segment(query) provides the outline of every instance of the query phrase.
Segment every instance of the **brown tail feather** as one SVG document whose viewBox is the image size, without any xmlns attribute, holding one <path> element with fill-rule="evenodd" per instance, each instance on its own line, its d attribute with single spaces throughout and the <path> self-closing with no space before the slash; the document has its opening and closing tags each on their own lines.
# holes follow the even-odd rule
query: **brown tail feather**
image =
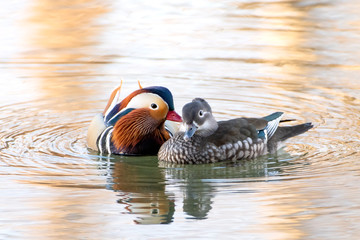
<svg viewBox="0 0 360 240">
<path fill-rule="evenodd" d="M 308 122 L 308 123 L 301 124 L 293 126 L 278 127 L 278 128 L 275 133 L 271 140 L 282 141 L 283 141 L 289 138 L 303 133 L 307 131 L 313 127 L 312 123 Z"/>
<path fill-rule="evenodd" d="M 313 126 L 311 122 L 306 123 L 293 126 L 290 126 L 278 127 L 276 131 L 268 143 L 268 148 L 269 152 L 273 152 L 276 151 L 277 147 L 277 143 L 285 140 L 291 137 L 296 136 L 305 132 L 312 128 Z"/>
</svg>

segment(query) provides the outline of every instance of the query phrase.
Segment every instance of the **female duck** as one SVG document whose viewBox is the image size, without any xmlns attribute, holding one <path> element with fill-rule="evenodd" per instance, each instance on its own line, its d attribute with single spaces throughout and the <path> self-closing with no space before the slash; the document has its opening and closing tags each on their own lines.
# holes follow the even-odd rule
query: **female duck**
<svg viewBox="0 0 360 240">
<path fill-rule="evenodd" d="M 129 95 L 120 102 L 118 100 L 121 86 L 114 90 L 103 113 L 95 116 L 89 127 L 87 137 L 87 144 L 89 148 L 104 153 L 109 153 L 128 155 L 156 155 L 161 145 L 170 138 L 171 129 L 166 129 L 165 120 L 180 122 L 181 118 L 174 110 L 173 98 L 171 92 L 165 87 L 156 86 L 138 89 Z"/>
<path fill-rule="evenodd" d="M 227 160 L 236 160 L 246 158 L 253 158 L 266 153 L 275 149 L 278 142 L 305 132 L 314 126 L 310 123 L 307 123 L 294 126 L 279 127 L 279 123 L 283 113 L 277 112 L 263 118 L 239 118 L 217 122 L 213 117 L 211 108 L 205 99 L 197 98 L 185 105 L 182 110 L 183 120 L 182 131 L 178 132 L 175 136 L 163 144 L 159 151 L 158 156 L 159 160 L 176 163 L 191 164 L 209 163 Z"/>
</svg>

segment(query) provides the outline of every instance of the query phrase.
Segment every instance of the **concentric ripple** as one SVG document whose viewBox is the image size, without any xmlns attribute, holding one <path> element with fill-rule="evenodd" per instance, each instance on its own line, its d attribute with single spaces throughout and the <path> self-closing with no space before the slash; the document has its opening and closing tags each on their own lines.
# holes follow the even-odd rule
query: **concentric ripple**
<svg viewBox="0 0 360 240">
<path fill-rule="evenodd" d="M 97 169 L 98 164 L 89 153 L 86 147 L 85 142 L 86 132 L 88 120 L 90 116 L 84 112 L 80 111 L 69 113 L 59 113 L 48 110 L 42 110 L 35 107 L 29 107 L 31 103 L 13 105 L 0 108 L 3 117 L 0 120 L 2 124 L 0 149 L 1 159 L 0 163 L 2 167 L 0 170 L 0 175 L 19 175 L 28 181 L 32 182 L 41 181 L 45 183 L 59 185 L 71 184 L 75 186 L 84 185 L 91 187 L 104 186 L 98 177 L 100 175 Z M 29 178 L 29 176 L 40 176 L 43 178 Z"/>
</svg>

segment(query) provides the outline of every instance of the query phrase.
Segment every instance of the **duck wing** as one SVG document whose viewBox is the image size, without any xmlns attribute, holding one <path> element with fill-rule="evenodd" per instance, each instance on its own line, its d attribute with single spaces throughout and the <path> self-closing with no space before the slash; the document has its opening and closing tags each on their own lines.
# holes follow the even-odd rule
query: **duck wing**
<svg viewBox="0 0 360 240">
<path fill-rule="evenodd" d="M 218 128 L 215 133 L 208 137 L 208 141 L 213 143 L 217 146 L 219 146 L 227 144 L 245 140 L 249 137 L 254 141 L 258 138 L 257 136 L 258 132 L 255 126 L 248 119 L 244 118 L 238 118 L 225 121 L 218 121 Z"/>
<path fill-rule="evenodd" d="M 215 133 L 210 136 L 208 140 L 218 146 L 226 144 L 244 140 L 250 137 L 253 141 L 257 141 L 258 138 L 266 139 L 270 139 L 275 133 L 278 128 L 283 112 L 276 112 L 262 118 L 239 118 L 233 119 L 226 121 L 219 121 L 218 124 L 219 126 Z"/>
</svg>

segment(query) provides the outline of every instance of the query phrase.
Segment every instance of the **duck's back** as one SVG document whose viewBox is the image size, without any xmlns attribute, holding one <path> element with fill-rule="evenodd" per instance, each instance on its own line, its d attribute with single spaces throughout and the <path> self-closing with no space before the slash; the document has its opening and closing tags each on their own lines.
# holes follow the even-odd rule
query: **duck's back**
<svg viewBox="0 0 360 240">
<path fill-rule="evenodd" d="M 247 138 L 251 138 L 254 141 L 256 141 L 258 137 L 257 129 L 263 129 L 263 125 L 266 126 L 266 123 L 261 125 L 259 123 L 259 128 L 251 122 L 256 122 L 251 118 L 238 118 L 225 121 L 218 121 L 218 129 L 211 135 L 206 140 L 213 143 L 217 146 L 219 146 L 231 143 L 235 143 L 241 141 L 247 140 Z M 262 122 L 261 119 L 256 119 L 260 122 Z"/>
</svg>

